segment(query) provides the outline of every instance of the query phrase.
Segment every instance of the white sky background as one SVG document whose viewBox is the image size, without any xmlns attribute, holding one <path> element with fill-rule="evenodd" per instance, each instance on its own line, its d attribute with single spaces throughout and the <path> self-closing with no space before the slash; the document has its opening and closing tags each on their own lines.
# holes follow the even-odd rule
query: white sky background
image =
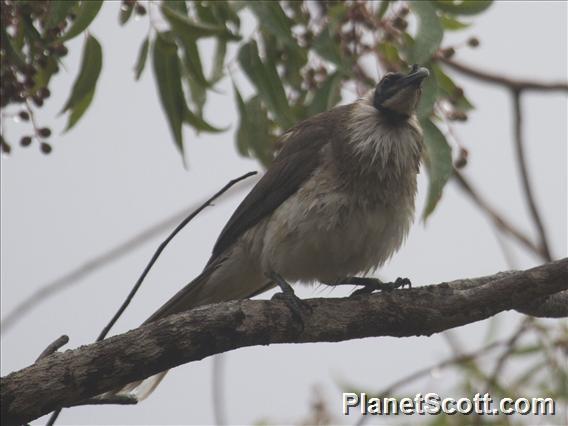
<svg viewBox="0 0 568 426">
<path fill-rule="evenodd" d="M 82 37 L 72 43 L 65 67 L 53 82 L 52 97 L 39 115 L 40 123 L 54 126 L 54 153 L 46 157 L 35 148 L 15 149 L 12 157 L 2 159 L 2 317 L 40 286 L 186 206 L 209 196 L 231 179 L 250 170 L 261 170 L 257 162 L 239 157 L 234 148 L 234 132 L 239 125 L 229 79 L 220 85 L 220 95 L 210 94 L 205 116 L 215 125 L 231 125 L 231 131 L 216 135 L 184 133 L 189 170 L 184 170 L 160 106 L 149 62 L 140 83 L 134 82 L 132 68 L 148 26 L 146 18 L 118 27 L 118 2 L 104 5 L 91 30 L 103 45 L 104 65 L 94 102 L 78 126 L 67 135 L 58 135 L 66 120 L 53 120 L 67 97 L 79 63 Z M 452 355 L 442 335 L 425 338 L 374 338 L 330 344 L 279 345 L 241 349 L 226 356 L 225 392 L 228 422 L 246 424 L 265 419 L 275 423 L 300 421 L 309 411 L 314 385 L 319 385 L 338 423 L 354 423 L 340 416 L 341 391 L 336 381 L 346 381 L 367 390 L 379 390 L 405 375 Z M 160 237 L 77 283 L 74 287 L 44 302 L 2 336 L 2 375 L 31 364 L 46 345 L 63 333 L 71 337 L 67 349 L 92 342 L 125 297 L 162 238 Z M 475 20 L 474 30 L 445 35 L 444 45 L 465 41 L 470 33 L 480 37 L 482 44 L 478 49 L 460 48 L 457 59 L 477 67 L 514 76 L 547 80 L 567 79 L 566 2 L 499 2 Z M 495 273 L 509 268 L 489 223 L 452 182 L 427 225 L 417 221 L 404 248 L 379 273 L 388 280 L 405 275 L 416 285 Z M 536 236 L 522 194 L 513 151 L 511 101 L 507 91 L 456 75 L 476 108 L 467 123 L 455 125 L 459 136 L 470 151 L 470 162 L 464 172 L 481 192 L 516 225 Z M 566 96 L 531 92 L 523 97 L 524 123 L 529 170 L 555 258 L 567 256 Z M 58 424 L 212 424 L 211 359 L 176 368 L 149 399 L 135 407 L 87 407 L 64 410 Z M 206 210 L 173 241 L 148 277 L 139 295 L 115 328 L 115 334 L 136 327 L 178 289 L 202 270 L 219 231 L 245 193 Z M 487 321 L 453 330 L 468 350 L 481 345 Z M 408 394 L 444 391 L 449 389 L 447 373 L 406 388 Z M 299 297 L 343 296 L 351 290 L 296 287 Z M 534 266 L 539 261 L 508 241 L 518 269 Z M 501 336 L 511 332 L 521 315 L 499 314 Z M 17 142 L 23 124 L 7 123 L 9 140 Z M 426 175 L 422 172 L 417 210 L 421 213 L 426 191 Z M 249 87 L 242 75 L 236 76 L 242 88 Z M 206 59 L 213 52 L 201 50 Z"/>
</svg>

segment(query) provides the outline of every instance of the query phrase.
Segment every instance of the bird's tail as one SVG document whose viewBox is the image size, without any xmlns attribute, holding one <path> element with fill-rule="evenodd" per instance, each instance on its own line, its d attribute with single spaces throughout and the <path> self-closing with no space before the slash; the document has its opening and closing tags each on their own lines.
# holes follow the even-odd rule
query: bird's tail
<svg viewBox="0 0 568 426">
<path fill-rule="evenodd" d="M 231 300 L 251 297 L 259 293 L 261 289 L 257 285 L 255 290 L 247 286 L 230 285 L 236 283 L 226 282 L 222 265 L 209 264 L 202 273 L 177 293 L 144 322 L 144 324 L 206 304 L 218 303 Z M 121 395 L 135 396 L 139 401 L 144 399 L 152 393 L 167 373 L 165 371 L 140 381 L 130 383 L 119 389 L 108 392 L 102 395 L 106 397 Z M 221 271 L 216 267 L 221 265 Z"/>
</svg>

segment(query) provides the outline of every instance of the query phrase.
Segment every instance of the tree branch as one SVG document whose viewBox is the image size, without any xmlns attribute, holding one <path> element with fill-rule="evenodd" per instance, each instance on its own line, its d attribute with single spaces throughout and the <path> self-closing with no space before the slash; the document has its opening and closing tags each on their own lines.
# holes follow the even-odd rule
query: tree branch
<svg viewBox="0 0 568 426">
<path fill-rule="evenodd" d="M 534 196 L 528 175 L 528 170 L 524 147 L 522 124 L 523 121 L 521 109 L 520 90 L 512 90 L 513 99 L 514 121 L 514 132 L 517 161 L 520 168 L 521 177 L 525 198 L 527 203 L 534 223 L 538 231 L 540 242 L 540 247 L 547 261 L 552 260 L 546 233 Z"/>
<path fill-rule="evenodd" d="M 506 310 L 523 308 L 531 302 L 568 289 L 568 257 L 561 260 L 528 270 L 503 273 L 481 278 L 461 280 L 411 289 L 349 298 L 310 299 L 305 301 L 311 308 L 311 313 L 305 315 L 301 325 L 284 301 L 241 300 L 201 307 L 142 326 L 127 333 L 109 338 L 100 342 L 46 357 L 35 364 L 2 378 L 0 391 L 1 417 L 3 424 L 22 424 L 63 406 L 68 406 L 176 366 L 241 347 L 280 343 L 332 342 L 375 336 L 411 336 L 428 335 L 484 319 Z"/>
<path fill-rule="evenodd" d="M 514 90 L 526 90 L 549 91 L 563 91 L 568 92 L 568 83 L 564 82 L 541 82 L 532 80 L 520 79 L 516 79 L 493 73 L 475 68 L 469 65 L 464 64 L 451 59 L 445 58 L 439 54 L 435 54 L 435 58 L 449 67 L 463 74 L 488 83 L 507 87 Z"/>
</svg>

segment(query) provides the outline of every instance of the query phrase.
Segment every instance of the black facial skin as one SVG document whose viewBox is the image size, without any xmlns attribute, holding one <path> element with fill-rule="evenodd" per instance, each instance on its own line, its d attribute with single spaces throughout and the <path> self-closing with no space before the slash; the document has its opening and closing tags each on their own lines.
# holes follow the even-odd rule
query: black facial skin
<svg viewBox="0 0 568 426">
<path fill-rule="evenodd" d="M 396 93 L 410 86 L 414 86 L 418 91 L 421 83 L 428 75 L 428 71 L 424 68 L 420 68 L 415 63 L 411 68 L 408 74 L 396 73 L 389 73 L 385 75 L 377 85 L 373 101 L 373 104 L 378 110 L 389 113 L 383 106 L 384 102 Z"/>
</svg>

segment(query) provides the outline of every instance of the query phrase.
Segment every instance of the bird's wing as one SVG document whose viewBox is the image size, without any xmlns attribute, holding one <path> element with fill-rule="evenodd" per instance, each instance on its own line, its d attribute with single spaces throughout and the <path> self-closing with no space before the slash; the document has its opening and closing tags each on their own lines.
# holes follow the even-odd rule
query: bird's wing
<svg viewBox="0 0 568 426">
<path fill-rule="evenodd" d="M 348 106 L 341 106 L 313 117 L 298 124 L 280 137 L 280 141 L 284 146 L 265 174 L 240 204 L 223 229 L 215 244 L 212 255 L 207 265 L 209 265 L 223 252 L 235 242 L 246 231 L 263 218 L 271 213 L 287 199 L 298 190 L 302 183 L 310 177 L 319 164 L 321 159 L 320 151 L 323 146 L 329 142 L 337 125 L 347 112 Z"/>
</svg>

